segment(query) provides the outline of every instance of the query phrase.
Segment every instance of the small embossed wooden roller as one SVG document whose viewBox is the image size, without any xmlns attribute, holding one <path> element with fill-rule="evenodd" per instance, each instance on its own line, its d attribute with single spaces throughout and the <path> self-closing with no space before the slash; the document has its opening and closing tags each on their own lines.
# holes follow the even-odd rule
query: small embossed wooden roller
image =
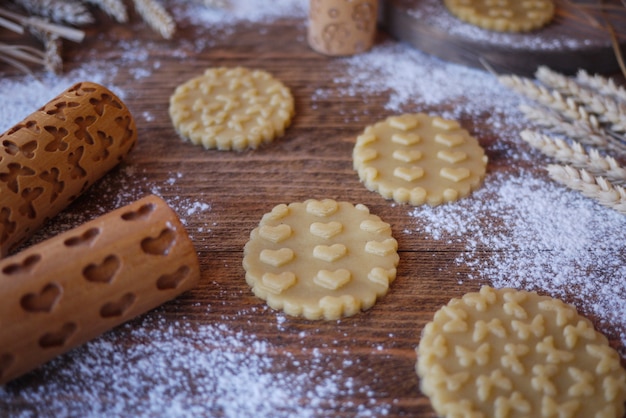
<svg viewBox="0 0 626 418">
<path fill-rule="evenodd" d="M 320 53 L 331 56 L 343 56 L 357 54 L 367 51 L 373 46 L 376 34 L 378 7 L 378 0 L 310 0 L 307 36 L 308 42 L 311 48 Z"/>
<path fill-rule="evenodd" d="M 0 255 L 5 256 L 29 236 L 48 219 L 56 215 L 91 185 L 120 162 L 136 143 L 137 133 L 132 115 L 122 101 L 106 88 L 92 82 L 80 82 L 67 90 L 0 136 Z"/>
<path fill-rule="evenodd" d="M 0 261 L 0 385 L 33 369 L 56 356 L 93 338 L 108 330 L 173 298 L 195 286 L 199 279 L 199 262 L 192 243 L 175 213 L 160 197 L 149 196 L 109 213 Z"/>
</svg>

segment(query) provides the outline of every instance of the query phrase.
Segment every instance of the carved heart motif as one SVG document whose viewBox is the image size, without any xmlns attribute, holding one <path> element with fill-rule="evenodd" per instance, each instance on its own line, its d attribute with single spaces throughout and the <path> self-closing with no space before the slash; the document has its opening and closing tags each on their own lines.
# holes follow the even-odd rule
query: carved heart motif
<svg viewBox="0 0 626 418">
<path fill-rule="evenodd" d="M 117 317 L 123 316 L 125 312 L 129 309 L 136 299 L 136 296 L 132 293 L 125 293 L 119 300 L 107 303 L 103 305 L 100 311 L 100 315 L 104 318 Z"/>
<path fill-rule="evenodd" d="M 143 251 L 148 254 L 155 255 L 162 255 L 167 256 L 171 248 L 175 244 L 176 236 L 175 231 L 169 228 L 164 228 L 159 236 L 155 238 L 149 237 L 142 240 L 141 245 Z"/>
<path fill-rule="evenodd" d="M 65 240 L 64 243 L 66 246 L 71 247 L 82 245 L 90 246 L 96 237 L 100 234 L 100 230 L 97 228 L 91 228 L 78 236 L 72 237 Z"/>
<path fill-rule="evenodd" d="M 318 245 L 314 248 L 313 252 L 313 256 L 318 259 L 329 262 L 333 262 L 341 258 L 347 254 L 347 248 L 342 244 L 333 244 L 332 246 L 322 245 Z"/>
<path fill-rule="evenodd" d="M 318 285 L 327 289 L 336 290 L 345 285 L 351 280 L 351 274 L 349 270 L 345 269 L 339 269 L 334 271 L 324 270 L 320 270 L 317 274 L 314 279 L 314 283 Z"/>
<path fill-rule="evenodd" d="M 322 217 L 330 216 L 338 210 L 338 204 L 336 201 L 329 199 L 325 199 L 321 201 L 315 200 L 309 201 L 306 206 L 306 211 L 310 214 L 317 216 Z"/>
<path fill-rule="evenodd" d="M 121 263 L 118 257 L 114 255 L 108 255 L 101 264 L 92 263 L 83 269 L 83 275 L 89 282 L 106 283 L 110 283 L 120 269 Z"/>
<path fill-rule="evenodd" d="M 23 296 L 20 301 L 23 309 L 30 312 L 51 312 L 61 296 L 62 290 L 58 284 L 54 283 L 46 284 L 39 293 L 30 293 Z"/>
<path fill-rule="evenodd" d="M 36 264 L 41 260 L 41 256 L 37 254 L 27 256 L 22 262 L 9 264 L 2 269 L 3 273 L 8 275 L 29 273 Z"/>
<path fill-rule="evenodd" d="M 292 228 L 287 224 L 282 224 L 275 226 L 265 225 L 259 228 L 259 235 L 263 238 L 272 242 L 277 243 L 283 241 L 291 236 L 292 232 Z"/>
<path fill-rule="evenodd" d="M 343 229 L 342 223 L 334 221 L 327 223 L 315 222 L 310 225 L 310 233 L 317 236 L 322 238 L 329 239 L 340 233 Z"/>
<path fill-rule="evenodd" d="M 40 347 L 44 348 L 48 348 L 59 347 L 63 346 L 74 333 L 77 329 L 77 325 L 72 322 L 68 322 L 63 325 L 59 330 L 51 332 L 46 333 L 39 339 L 39 343 Z"/>
<path fill-rule="evenodd" d="M 148 203 L 143 205 L 135 211 L 130 211 L 123 214 L 121 216 L 122 219 L 128 221 L 132 221 L 146 218 L 155 210 L 155 205 L 151 203 Z"/>
<path fill-rule="evenodd" d="M 157 288 L 160 290 L 165 290 L 176 289 L 179 285 L 182 282 L 186 279 L 191 269 L 187 266 L 182 266 L 171 274 L 165 274 L 159 277 L 157 281 Z"/>
<path fill-rule="evenodd" d="M 279 294 L 293 286 L 296 282 L 296 275 L 292 272 L 283 272 L 279 274 L 269 273 L 265 273 L 262 277 L 262 283 L 270 292 L 275 294 Z"/>
<path fill-rule="evenodd" d="M 295 255 L 292 249 L 286 248 L 282 248 L 278 250 L 272 250 L 266 249 L 260 252 L 260 261 L 264 263 L 275 267 L 279 267 L 288 263 L 294 259 Z"/>
</svg>

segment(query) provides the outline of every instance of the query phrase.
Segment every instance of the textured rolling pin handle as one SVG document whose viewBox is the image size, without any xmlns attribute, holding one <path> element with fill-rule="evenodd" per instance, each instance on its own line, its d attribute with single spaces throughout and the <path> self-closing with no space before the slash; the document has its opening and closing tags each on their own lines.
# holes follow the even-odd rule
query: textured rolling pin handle
<svg viewBox="0 0 626 418">
<path fill-rule="evenodd" d="M 316 51 L 323 54 L 333 56 L 343 56 L 352 55 L 364 52 L 370 49 L 374 43 L 376 32 L 378 8 L 378 0 L 310 0 L 308 27 L 308 44 Z"/>
<path fill-rule="evenodd" d="M 199 279 L 199 265 L 197 255 L 185 230 L 173 210 L 161 198 L 149 196 L 0 261 L 0 385 L 33 369 L 56 356 L 93 338 L 108 330 L 173 298 L 196 285 Z"/>
<path fill-rule="evenodd" d="M 119 163 L 135 144 L 137 136 L 135 122 L 125 104 L 105 87 L 89 82 L 82 82 L 73 86 L 0 136 L 0 255 L 4 256 L 12 251 L 48 219 L 56 215 L 91 185 Z"/>
</svg>

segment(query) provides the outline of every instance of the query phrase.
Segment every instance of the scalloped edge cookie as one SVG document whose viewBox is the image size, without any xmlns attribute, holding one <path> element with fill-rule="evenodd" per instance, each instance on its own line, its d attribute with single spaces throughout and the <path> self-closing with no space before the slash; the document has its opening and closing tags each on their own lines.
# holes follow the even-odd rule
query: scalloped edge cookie
<svg viewBox="0 0 626 418">
<path fill-rule="evenodd" d="M 578 314 L 574 307 L 557 299 L 531 292 L 506 288 L 498 290 L 484 285 L 480 290 L 454 299 L 435 313 L 433 321 L 427 324 L 418 347 L 416 368 L 422 392 L 428 396 L 435 411 L 442 417 L 560 417 L 619 418 L 623 417 L 626 398 L 626 372 L 621 366 L 619 354 L 609 346 L 607 338 L 595 330 L 591 322 Z"/>
<path fill-rule="evenodd" d="M 262 217 L 258 227 L 253 230 L 244 248 L 243 266 L 246 272 L 245 278 L 256 296 L 265 300 L 269 306 L 293 316 L 301 316 L 313 320 L 320 319 L 333 320 L 354 315 L 373 306 L 379 298 L 385 295 L 396 276 L 396 267 L 399 261 L 397 250 L 397 241 L 392 237 L 391 226 L 369 212 L 367 206 L 328 199 L 320 200 L 310 199 L 303 202 L 278 205 Z"/>
<path fill-rule="evenodd" d="M 208 68 L 203 75 L 191 79 L 177 87 L 170 98 L 169 113 L 174 126 L 181 136 L 197 145 L 202 145 L 207 149 L 230 150 L 242 151 L 248 148 L 255 148 L 264 143 L 269 143 L 275 138 L 282 135 L 289 125 L 294 114 L 294 99 L 289 89 L 269 73 L 262 70 L 253 70 L 242 67 L 229 68 L 225 67 Z"/>
<path fill-rule="evenodd" d="M 487 157 L 477 140 L 473 137 L 455 121 L 421 113 L 393 116 L 365 128 L 364 132 L 357 137 L 353 152 L 353 166 L 367 189 L 377 192 L 387 199 L 392 199 L 398 203 L 408 203 L 412 205 L 428 204 L 433 206 L 458 200 L 479 187 L 486 173 Z"/>
<path fill-rule="evenodd" d="M 459 19 L 484 29 L 503 32 L 528 32 L 545 26 L 553 20 L 555 13 L 554 0 L 444 0 L 445 7 Z"/>
</svg>

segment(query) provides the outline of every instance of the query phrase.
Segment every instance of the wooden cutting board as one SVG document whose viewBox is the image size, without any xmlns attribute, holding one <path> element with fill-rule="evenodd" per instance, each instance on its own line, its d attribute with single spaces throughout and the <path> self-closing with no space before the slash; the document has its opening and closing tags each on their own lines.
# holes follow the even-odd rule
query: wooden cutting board
<svg viewBox="0 0 626 418">
<path fill-rule="evenodd" d="M 449 61 L 484 69 L 484 61 L 499 72 L 510 72 L 523 75 L 532 75 L 539 65 L 545 65 L 554 70 L 567 74 L 572 74 L 581 68 L 589 72 L 606 74 L 619 72 L 619 68 L 608 30 L 604 27 L 594 27 L 594 23 L 602 23 L 605 17 L 612 24 L 618 34 L 622 50 L 626 52 L 626 7 L 619 1 L 586 1 L 584 7 L 568 1 L 556 1 L 557 8 L 555 17 L 549 25 L 529 33 L 505 33 L 485 30 L 459 20 L 449 13 L 441 0 L 383 0 L 381 4 L 381 24 L 391 35 L 414 46 L 423 51 Z M 609 5 L 604 14 L 597 7 L 601 2 Z"/>
</svg>

